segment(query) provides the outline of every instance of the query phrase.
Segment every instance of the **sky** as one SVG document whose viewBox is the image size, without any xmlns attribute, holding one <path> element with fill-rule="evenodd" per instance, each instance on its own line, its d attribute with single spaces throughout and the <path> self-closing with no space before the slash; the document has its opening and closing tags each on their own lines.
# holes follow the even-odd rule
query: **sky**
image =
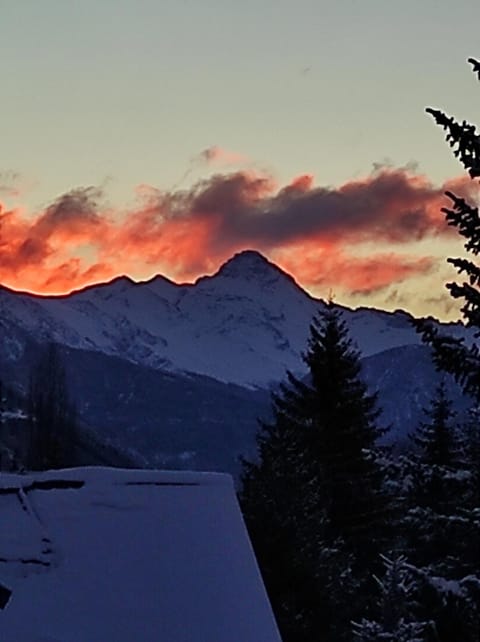
<svg viewBox="0 0 480 642">
<path fill-rule="evenodd" d="M 448 205 L 445 188 L 476 199 L 479 187 L 468 179 L 424 107 L 438 107 L 462 120 L 479 123 L 480 87 L 465 59 L 478 57 L 479 0 L 405 0 L 401 3 L 384 0 L 245 0 L 241 3 L 228 0 L 0 0 L 0 76 L 2 80 L 0 134 L 0 283 L 18 289 L 44 293 L 61 293 L 123 274 L 144 280 L 159 272 L 179 282 L 213 272 L 234 253 L 247 248 L 259 250 L 289 272 L 313 295 L 324 297 L 333 292 L 337 301 L 352 306 L 367 305 L 455 319 L 458 314 L 443 285 L 456 276 L 444 257 L 462 253 L 456 233 L 445 226 L 440 207 Z"/>
</svg>

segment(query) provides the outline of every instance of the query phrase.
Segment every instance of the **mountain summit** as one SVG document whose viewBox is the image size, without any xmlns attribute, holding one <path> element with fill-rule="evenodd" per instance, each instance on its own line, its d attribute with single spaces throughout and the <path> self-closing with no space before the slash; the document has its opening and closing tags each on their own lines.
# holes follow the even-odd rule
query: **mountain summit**
<svg viewBox="0 0 480 642">
<path fill-rule="evenodd" d="M 197 279 L 195 285 L 209 283 L 218 285 L 222 284 L 228 287 L 234 287 L 231 281 L 235 281 L 237 285 L 244 284 L 240 287 L 250 286 L 252 289 L 263 288 L 274 285 L 280 282 L 288 282 L 300 290 L 301 289 L 290 274 L 285 272 L 275 264 L 269 260 L 259 252 L 254 250 L 246 250 L 237 253 L 220 266 L 217 272 L 210 276 L 203 276 Z"/>
<path fill-rule="evenodd" d="M 158 370 L 207 375 L 221 381 L 248 386 L 265 386 L 282 379 L 287 369 L 301 376 L 304 369 L 301 354 L 305 347 L 311 316 L 325 305 L 308 295 L 293 278 L 257 252 L 249 250 L 237 254 L 225 263 L 215 275 L 201 278 L 195 284 L 179 285 L 160 277 L 141 283 L 122 278 L 63 297 L 36 297 L 0 288 L 0 346 L 0 354 L 12 359 L 21 351 L 25 335 L 40 343 L 52 340 L 67 347 L 103 353 Z M 363 309 L 355 311 L 344 310 L 345 318 L 363 355 L 368 356 L 393 347 L 420 343 L 407 315 Z"/>
<path fill-rule="evenodd" d="M 246 250 L 236 254 L 222 265 L 215 276 L 220 276 L 228 278 L 244 278 L 250 280 L 268 278 L 280 275 L 289 276 L 273 263 L 256 250 Z"/>
</svg>

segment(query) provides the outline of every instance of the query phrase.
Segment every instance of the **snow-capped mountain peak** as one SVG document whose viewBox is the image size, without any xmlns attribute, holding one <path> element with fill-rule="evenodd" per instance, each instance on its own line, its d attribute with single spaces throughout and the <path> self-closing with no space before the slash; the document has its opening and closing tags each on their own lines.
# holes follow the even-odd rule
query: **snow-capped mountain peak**
<svg viewBox="0 0 480 642">
<path fill-rule="evenodd" d="M 194 285 L 178 285 L 160 275 L 139 284 L 125 276 L 63 297 L 39 297 L 0 288 L 0 352 L 15 340 L 12 334 L 27 335 L 39 342 L 51 340 L 67 346 L 101 352 L 157 369 L 208 375 L 222 381 L 251 386 L 264 386 L 284 378 L 286 368 L 300 374 L 304 367 L 300 356 L 305 347 L 311 318 L 324 304 L 309 295 L 288 275 L 256 251 L 245 251 L 236 255 L 224 264 L 215 275 L 201 278 Z M 357 311 L 345 310 L 344 315 L 363 355 L 371 355 L 396 346 L 418 344 L 419 340 L 406 315 L 365 309 Z"/>
<path fill-rule="evenodd" d="M 271 262 L 259 252 L 252 250 L 246 250 L 236 254 L 222 265 L 219 270 L 214 276 L 216 278 L 242 279 L 254 282 L 262 280 L 282 277 L 292 278 Z"/>
<path fill-rule="evenodd" d="M 276 308 L 281 307 L 285 304 L 290 304 L 292 298 L 298 298 L 305 299 L 306 293 L 296 282 L 293 277 L 268 260 L 259 251 L 247 250 L 236 254 L 222 265 L 214 275 L 199 278 L 195 284 L 196 291 L 208 293 L 218 297 L 226 296 L 230 298 L 235 296 L 247 299 L 263 299 L 267 297 L 269 306 L 272 305 Z"/>
</svg>

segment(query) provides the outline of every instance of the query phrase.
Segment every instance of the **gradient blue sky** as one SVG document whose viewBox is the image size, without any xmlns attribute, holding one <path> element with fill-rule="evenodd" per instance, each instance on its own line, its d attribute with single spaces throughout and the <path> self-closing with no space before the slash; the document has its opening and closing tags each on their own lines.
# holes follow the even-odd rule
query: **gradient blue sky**
<svg viewBox="0 0 480 642">
<path fill-rule="evenodd" d="M 479 55 L 480 1 L 408 0 L 399 3 L 386 0 L 289 1 L 151 0 L 0 0 L 1 148 L 0 173 L 6 178 L 16 172 L 22 203 L 33 212 L 75 186 L 104 185 L 109 203 L 119 205 L 133 199 L 134 186 L 145 183 L 166 190 L 174 188 L 190 168 L 182 188 L 213 171 L 197 159 L 200 151 L 216 145 L 248 157 L 248 166 L 272 173 L 280 184 L 302 173 L 313 174 L 317 185 L 336 185 L 369 174 L 374 163 L 390 161 L 395 167 L 417 162 L 419 171 L 436 183 L 463 172 L 444 143 L 442 133 L 424 112 L 425 105 L 438 106 L 459 117 L 478 122 L 479 91 L 465 58 Z M 11 203 L 13 197 L 5 192 L 3 200 Z"/>
</svg>

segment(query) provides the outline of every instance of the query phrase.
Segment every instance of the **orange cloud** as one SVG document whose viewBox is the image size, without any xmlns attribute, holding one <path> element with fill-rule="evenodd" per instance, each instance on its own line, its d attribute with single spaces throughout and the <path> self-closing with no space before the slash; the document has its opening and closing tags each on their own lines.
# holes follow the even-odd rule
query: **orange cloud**
<svg viewBox="0 0 480 642">
<path fill-rule="evenodd" d="M 297 247 L 275 252 L 274 259 L 276 263 L 286 271 L 294 275 L 303 283 L 308 283 L 310 287 L 325 293 L 329 288 L 336 287 L 353 295 L 358 294 L 367 295 L 385 288 L 394 283 L 398 284 L 412 277 L 428 273 L 435 267 L 435 260 L 431 257 L 420 257 L 408 254 L 401 255 L 393 252 L 385 253 L 379 253 L 371 257 L 361 257 L 350 254 L 344 249 L 333 244 L 320 248 L 310 241 Z"/>
<path fill-rule="evenodd" d="M 287 189 L 293 190 L 297 190 L 300 192 L 307 192 L 312 189 L 313 185 L 314 179 L 313 175 L 307 174 L 309 175 L 301 175 L 293 179 Z"/>
<path fill-rule="evenodd" d="M 32 216 L 21 209 L 0 210 L 0 282 L 11 287 L 46 293 L 64 292 L 127 273 L 134 278 L 147 278 L 157 271 L 183 281 L 213 271 L 236 251 L 247 248 L 259 249 L 277 260 L 305 286 L 340 287 L 349 292 L 369 293 L 433 270 L 433 258 L 412 253 L 412 244 L 419 240 L 456 234 L 445 223 L 441 208 L 447 203 L 443 192 L 448 189 L 470 197 L 474 186 L 468 178 L 458 178 L 439 186 L 432 185 L 425 177 L 407 169 L 379 168 L 372 175 L 335 187 L 316 187 L 311 176 L 306 175 L 295 178 L 286 186 L 279 186 L 270 176 L 251 171 L 218 174 L 186 190 L 166 192 L 150 186 L 140 186 L 136 207 L 120 212 L 109 210 L 104 204 L 102 191 L 93 187 L 75 189 L 59 197 L 48 207 Z M 392 248 L 377 251 L 365 258 L 357 252 L 366 245 Z"/>
</svg>

